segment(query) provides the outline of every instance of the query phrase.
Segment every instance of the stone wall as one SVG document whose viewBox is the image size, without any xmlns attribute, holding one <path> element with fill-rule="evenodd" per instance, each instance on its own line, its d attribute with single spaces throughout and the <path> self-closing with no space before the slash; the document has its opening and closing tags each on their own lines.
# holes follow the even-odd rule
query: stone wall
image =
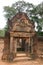
<svg viewBox="0 0 43 65">
<path fill-rule="evenodd" d="M 43 57 L 43 38 L 42 37 L 38 37 L 37 40 L 37 53 L 38 57 Z"/>
<path fill-rule="evenodd" d="M 0 37 L 0 60 L 2 58 L 4 46 L 4 38 Z"/>
<path fill-rule="evenodd" d="M 5 59 L 3 60 L 7 59 L 7 57 L 9 54 L 9 46 L 10 46 L 9 42 L 9 38 L 5 38 L 4 41 L 4 45 L 3 54 L 2 59 Z"/>
<path fill-rule="evenodd" d="M 43 37 L 42 39 L 39 39 L 39 37 L 35 37 L 37 38 L 34 38 L 33 51 L 36 56 L 42 58 L 43 56 L 43 39 L 42 41 Z M 0 38 L 0 43 L 3 43 L 4 45 L 3 54 L 2 59 L 7 60 L 10 53 L 10 38 L 8 37 L 3 38 L 5 39 Z"/>
</svg>

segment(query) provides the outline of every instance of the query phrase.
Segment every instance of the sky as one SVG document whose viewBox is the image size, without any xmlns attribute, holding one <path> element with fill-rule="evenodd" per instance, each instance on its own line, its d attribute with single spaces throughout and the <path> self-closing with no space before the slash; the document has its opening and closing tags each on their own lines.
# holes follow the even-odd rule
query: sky
<svg viewBox="0 0 43 65">
<path fill-rule="evenodd" d="M 4 28 L 6 24 L 6 20 L 4 16 L 3 7 L 6 6 L 10 6 L 14 3 L 18 1 L 23 1 L 21 0 L 0 0 L 0 29 L 3 29 Z M 42 1 L 43 3 L 43 0 L 22 0 L 30 3 L 31 3 L 35 5 L 37 5 L 41 3 Z"/>
</svg>

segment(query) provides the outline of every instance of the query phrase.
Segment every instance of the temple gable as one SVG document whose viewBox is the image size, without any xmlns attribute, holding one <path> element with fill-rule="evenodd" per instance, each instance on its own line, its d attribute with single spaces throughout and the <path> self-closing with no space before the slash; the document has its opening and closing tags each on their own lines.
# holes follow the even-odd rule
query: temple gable
<svg viewBox="0 0 43 65">
<path fill-rule="evenodd" d="M 30 20 L 26 14 L 27 13 L 17 13 L 10 22 L 11 22 L 11 27 L 8 28 L 10 29 L 11 28 L 12 31 L 20 31 L 23 32 L 21 31 L 26 32 L 30 32 L 34 30 L 34 25 Z"/>
</svg>

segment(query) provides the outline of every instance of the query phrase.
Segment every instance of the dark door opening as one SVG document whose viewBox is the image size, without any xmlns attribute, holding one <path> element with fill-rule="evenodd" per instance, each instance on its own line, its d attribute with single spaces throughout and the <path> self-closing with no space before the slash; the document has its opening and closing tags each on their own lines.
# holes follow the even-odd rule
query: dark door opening
<svg viewBox="0 0 43 65">
<path fill-rule="evenodd" d="M 17 45 L 17 51 L 19 52 L 20 51 L 25 52 L 25 39 L 23 38 L 19 39 L 18 38 Z"/>
</svg>

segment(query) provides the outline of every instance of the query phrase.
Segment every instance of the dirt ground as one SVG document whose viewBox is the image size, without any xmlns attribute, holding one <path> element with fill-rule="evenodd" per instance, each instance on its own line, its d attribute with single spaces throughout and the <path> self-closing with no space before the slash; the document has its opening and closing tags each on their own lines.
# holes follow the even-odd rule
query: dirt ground
<svg viewBox="0 0 43 65">
<path fill-rule="evenodd" d="M 5 62 L 1 60 L 1 59 L 3 52 L 4 45 L 3 42 L 0 41 L 0 64 L 3 65 L 43 65 L 43 61 L 38 59 L 36 60 L 27 60 L 23 61 L 11 62 Z"/>
<path fill-rule="evenodd" d="M 24 61 L 12 62 L 5 62 L 1 60 L 0 63 L 2 65 L 43 65 L 43 63 L 39 61 L 32 61 L 34 60 L 30 61 Z"/>
</svg>

